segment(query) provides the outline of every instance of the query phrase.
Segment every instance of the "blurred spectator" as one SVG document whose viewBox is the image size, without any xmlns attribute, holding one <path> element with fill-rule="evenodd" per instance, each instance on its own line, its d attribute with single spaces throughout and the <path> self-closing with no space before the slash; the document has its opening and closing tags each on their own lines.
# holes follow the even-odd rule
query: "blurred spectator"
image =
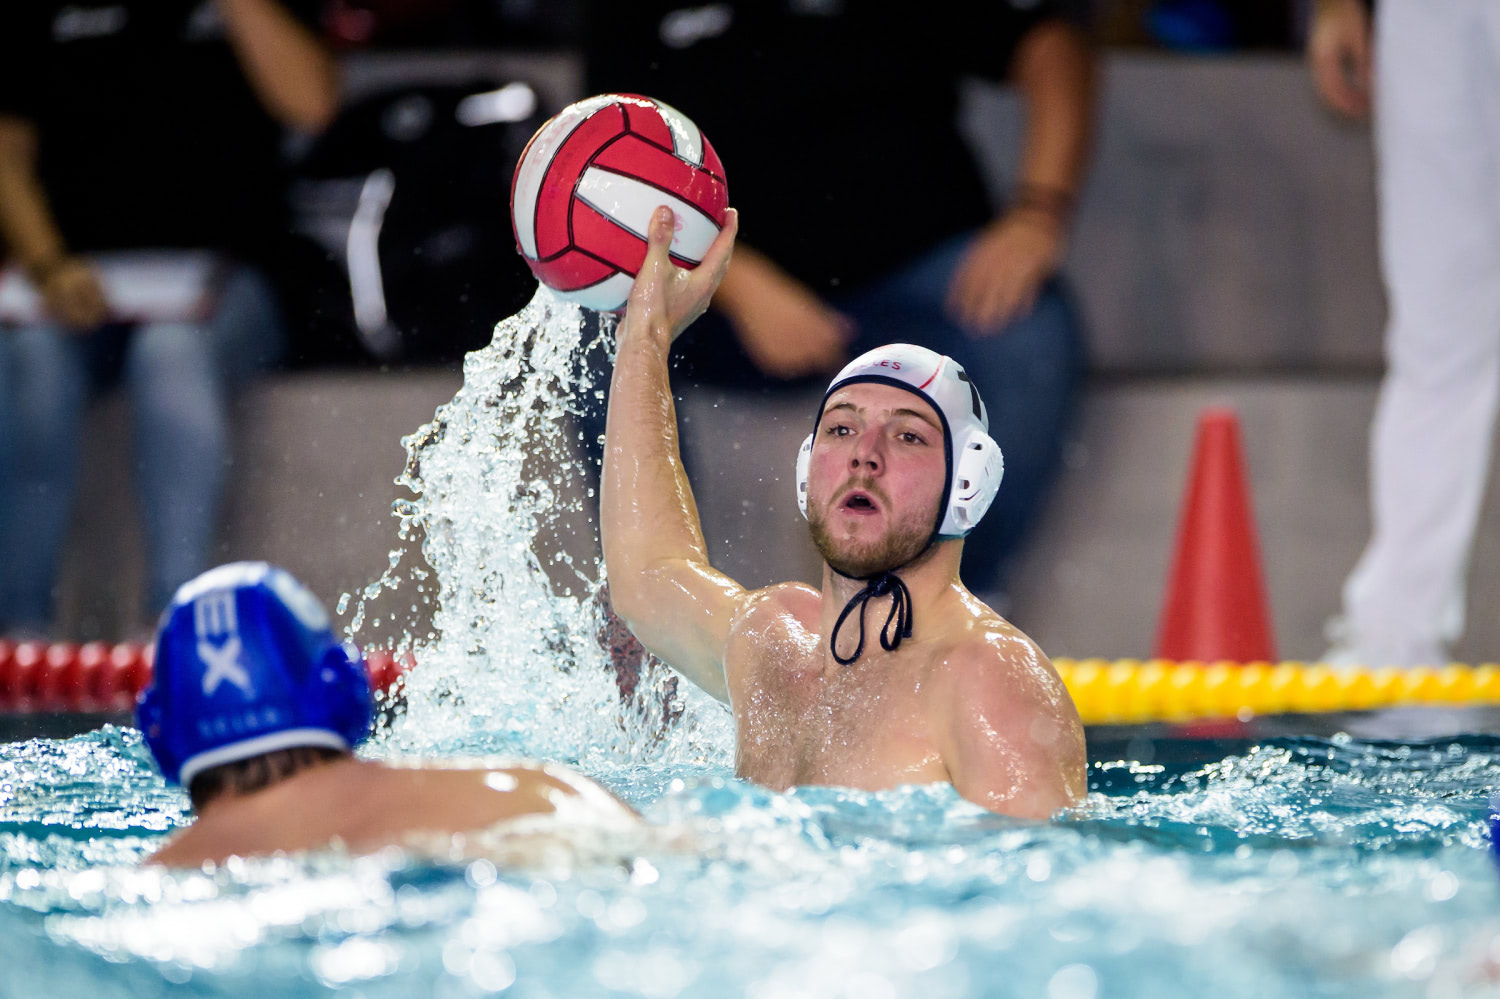
<svg viewBox="0 0 1500 999">
<path fill-rule="evenodd" d="M 40 317 L 0 328 L 0 585 L 0 631 L 44 632 L 52 626 L 54 588 L 74 490 L 82 411 L 91 395 L 121 380 L 131 399 L 135 481 L 148 552 L 145 609 L 164 607 L 175 586 L 208 566 L 228 456 L 227 408 L 232 387 L 255 369 L 274 360 L 284 343 L 277 303 L 265 273 L 287 231 L 279 173 L 280 125 L 316 132 L 336 109 L 336 67 L 314 32 L 312 10 L 271 0 L 125 0 L 82 5 L 61 0 L 33 0 L 0 10 L 0 225 L 13 275 L 22 272 L 43 301 Z M 176 302 L 127 311 L 120 298 L 142 250 L 154 250 L 181 286 Z"/>
<path fill-rule="evenodd" d="M 304 343 L 334 347 L 345 338 L 355 351 L 312 358 L 299 349 L 295 362 L 365 358 L 395 364 L 454 362 L 490 342 L 496 322 L 519 311 L 535 293 L 537 283 L 516 248 L 504 189 L 528 140 L 545 119 L 539 94 L 526 82 L 477 73 L 462 83 L 395 82 L 363 97 L 347 97 L 338 116 L 298 161 L 294 193 L 298 226 L 343 265 L 335 280 L 338 302 L 328 301 L 320 314 L 345 313 L 353 337 L 298 337 Z"/>
<path fill-rule="evenodd" d="M 1343 617 L 1332 623 L 1330 660 L 1378 665 L 1444 662 L 1463 629 L 1465 578 L 1488 470 L 1500 384 L 1500 4 L 1487 0 L 1381 0 L 1373 15 L 1361 0 L 1320 0 L 1307 51 L 1316 87 L 1329 106 L 1357 118 L 1375 111 L 1382 267 L 1388 295 L 1387 364 L 1372 428 L 1370 467 L 1373 536 L 1343 590 Z"/>
<path fill-rule="evenodd" d="M 587 15 L 589 90 L 639 92 L 675 105 L 700 125 L 724 161 L 733 202 L 743 214 L 741 241 L 712 311 L 685 333 L 678 350 L 688 374 L 704 381 L 741 386 L 824 375 L 873 345 L 911 341 L 954 356 L 988 391 L 992 434 L 1004 450 L 1007 476 L 992 511 L 964 548 L 964 577 L 993 598 L 1053 475 L 1083 366 L 1079 320 L 1056 271 L 1062 261 L 1090 140 L 1094 69 L 1086 38 L 1045 2 L 955 2 L 905 9 L 839 0 L 721 2 L 689 7 L 664 0 L 626 5 L 598 0 Z M 1018 86 L 1027 119 L 1010 199 L 998 216 L 992 211 L 977 163 L 956 129 L 961 84 L 971 74 Z"/>
</svg>

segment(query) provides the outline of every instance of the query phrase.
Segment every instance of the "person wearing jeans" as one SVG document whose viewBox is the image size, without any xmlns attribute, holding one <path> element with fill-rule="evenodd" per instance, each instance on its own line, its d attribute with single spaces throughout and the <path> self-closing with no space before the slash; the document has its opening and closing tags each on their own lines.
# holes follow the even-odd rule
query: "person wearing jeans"
<svg viewBox="0 0 1500 999">
<path fill-rule="evenodd" d="M 166 601 L 175 586 L 207 566 L 226 472 L 229 394 L 249 372 L 278 358 L 284 329 L 266 275 L 282 256 L 290 228 L 281 173 L 282 130 L 320 131 L 337 107 L 337 66 L 318 38 L 316 0 L 122 0 L 86 5 L 59 0 L 0 6 L 0 242 L 5 264 L 23 273 L 41 301 L 45 320 L 0 329 L 0 633 L 45 633 L 54 629 L 53 591 L 72 505 L 83 410 L 93 393 L 120 380 L 130 396 L 136 480 L 148 550 L 147 604 L 129 615 L 144 623 Z M 135 251 L 208 253 L 229 267 L 216 302 L 204 321 L 123 323 L 137 318 L 108 296 L 99 255 Z"/>
<path fill-rule="evenodd" d="M 177 585 L 210 565 L 230 441 L 230 409 L 234 390 L 280 357 L 285 338 L 274 292 L 255 268 L 239 267 L 225 279 L 210 316 L 205 321 L 105 325 L 87 334 L 72 334 L 53 323 L 0 330 L 0 439 L 9 442 L 0 483 L 0 579 L 0 631 L 39 636 L 50 630 L 60 558 L 72 513 L 84 416 L 89 399 L 118 380 L 129 399 L 134 463 L 133 485 L 146 541 L 145 613 L 166 605 Z"/>
</svg>

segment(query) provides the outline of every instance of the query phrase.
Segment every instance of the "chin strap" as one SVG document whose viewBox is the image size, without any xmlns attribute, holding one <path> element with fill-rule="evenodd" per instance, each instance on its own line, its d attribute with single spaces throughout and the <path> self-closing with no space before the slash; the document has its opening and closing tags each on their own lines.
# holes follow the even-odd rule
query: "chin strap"
<svg viewBox="0 0 1500 999">
<path fill-rule="evenodd" d="M 886 571 L 867 579 L 865 586 L 851 597 L 836 622 L 830 638 L 830 649 L 836 661 L 842 665 L 853 664 L 862 654 L 865 638 L 864 609 L 870 599 L 890 595 L 893 601 L 887 619 L 879 633 L 881 647 L 887 651 L 895 651 L 904 639 L 912 635 L 913 614 L 912 599 L 907 587 L 894 571 Z M 837 650 L 837 638 L 841 627 L 858 606 L 859 638 L 856 648 L 850 657 L 842 657 Z M 893 623 L 895 627 L 894 637 L 890 637 Z"/>
</svg>

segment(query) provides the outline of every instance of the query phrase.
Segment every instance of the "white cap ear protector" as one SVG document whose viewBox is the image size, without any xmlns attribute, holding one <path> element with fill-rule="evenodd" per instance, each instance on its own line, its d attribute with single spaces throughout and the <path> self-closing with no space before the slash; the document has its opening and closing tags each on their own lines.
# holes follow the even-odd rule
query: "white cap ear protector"
<svg viewBox="0 0 1500 999">
<path fill-rule="evenodd" d="M 962 367 L 951 358 L 915 344 L 892 344 L 875 349 L 851 361 L 833 380 L 823 398 L 815 422 L 815 429 L 830 397 L 840 388 L 851 383 L 868 382 L 888 384 L 911 392 L 930 404 L 942 420 L 948 445 L 946 503 L 934 537 L 941 540 L 963 537 L 970 533 L 989 508 L 1003 479 L 1004 465 L 1001 449 L 988 434 L 987 412 L 977 390 Z M 799 509 L 806 518 L 809 466 L 816 430 L 803 441 L 797 457 L 796 474 Z"/>
</svg>

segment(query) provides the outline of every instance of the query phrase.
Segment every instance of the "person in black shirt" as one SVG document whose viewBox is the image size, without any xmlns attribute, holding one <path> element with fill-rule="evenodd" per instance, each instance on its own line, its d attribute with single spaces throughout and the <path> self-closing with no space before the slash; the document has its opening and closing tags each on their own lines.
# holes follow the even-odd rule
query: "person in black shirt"
<svg viewBox="0 0 1500 999">
<path fill-rule="evenodd" d="M 1085 37 L 1042 0 L 981 3 L 952 0 L 909 10 L 837 0 L 742 1 L 686 6 L 666 0 L 619 5 L 600 1 L 589 9 L 589 90 L 637 92 L 668 102 L 695 120 L 720 153 L 744 227 L 734 260 L 709 312 L 678 344 L 686 374 L 711 383 L 761 385 L 834 371 L 853 355 L 886 342 L 914 342 L 954 357 L 993 393 L 992 432 L 1006 455 L 1006 478 L 991 514 L 970 539 L 963 571 L 978 589 L 996 595 L 1055 469 L 1083 365 L 1079 322 L 1057 274 L 1090 143 L 1094 65 Z M 1016 84 L 1027 119 L 1011 197 L 998 215 L 991 209 L 981 174 L 956 125 L 962 81 L 970 74 Z"/>
<path fill-rule="evenodd" d="M 0 230 L 10 267 L 23 273 L 42 302 L 42 319 L 20 318 L 0 328 L 0 566 L 0 631 L 44 632 L 51 627 L 53 589 L 73 491 L 81 412 L 91 392 L 122 379 L 131 396 L 137 483 L 148 551 L 146 608 L 162 607 L 175 587 L 207 565 L 226 465 L 228 395 L 240 378 L 277 357 L 283 336 L 274 295 L 262 273 L 288 231 L 278 175 L 282 126 L 317 132 L 332 118 L 337 102 L 336 66 L 313 32 L 311 12 L 273 0 L 37 0 L 0 10 Z M 127 315 L 106 295 L 98 253 L 158 250 L 213 264 L 187 283 L 206 291 L 195 316 L 189 291 L 174 314 Z"/>
</svg>

